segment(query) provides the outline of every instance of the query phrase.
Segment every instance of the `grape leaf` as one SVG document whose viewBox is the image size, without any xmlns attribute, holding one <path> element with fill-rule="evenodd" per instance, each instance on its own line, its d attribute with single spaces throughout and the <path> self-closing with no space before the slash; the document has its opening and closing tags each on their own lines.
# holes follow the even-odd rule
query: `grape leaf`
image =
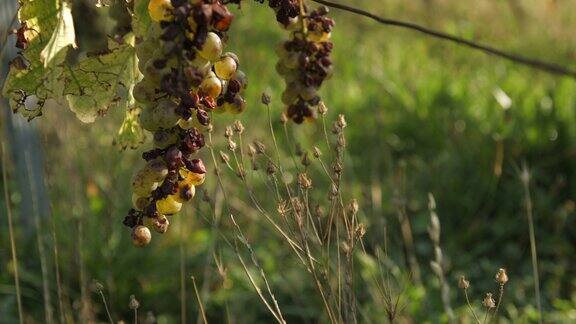
<svg viewBox="0 0 576 324">
<path fill-rule="evenodd" d="M 118 105 L 123 107 L 134 106 L 131 91 L 136 80 L 140 77 L 134 45 L 134 37 L 129 33 L 120 44 L 110 41 L 109 51 L 89 56 L 85 54 L 76 65 L 72 65 L 65 61 L 67 50 L 75 38 L 70 34 L 72 19 L 69 15 L 69 8 L 65 9 L 66 5 L 59 7 L 56 0 L 35 1 L 31 0 L 22 0 L 19 15 L 20 21 L 27 26 L 26 37 L 29 46 L 21 53 L 23 57 L 29 64 L 29 68 L 22 70 L 11 68 L 3 88 L 3 95 L 9 98 L 13 110 L 31 119 L 41 114 L 43 103 L 49 99 L 53 99 L 72 110 L 82 122 L 93 122 L 99 116 L 104 114 L 111 106 Z M 27 96 L 37 96 L 39 104 L 37 110 L 31 111 L 22 104 Z"/>
<path fill-rule="evenodd" d="M 76 48 L 74 24 L 71 9 L 71 5 L 67 2 L 63 0 L 58 16 L 58 24 L 46 46 L 40 53 L 40 58 L 44 63 L 44 67 L 47 68 L 59 52 L 70 45 Z"/>
<path fill-rule="evenodd" d="M 88 123 L 94 121 L 99 116 L 104 114 L 112 105 L 130 106 L 131 96 L 131 89 L 138 75 L 137 64 L 134 47 L 129 41 L 115 48 L 109 53 L 87 58 L 79 62 L 76 66 L 69 68 L 62 74 L 61 79 L 64 83 L 64 94 L 69 107 L 81 121 Z"/>
</svg>

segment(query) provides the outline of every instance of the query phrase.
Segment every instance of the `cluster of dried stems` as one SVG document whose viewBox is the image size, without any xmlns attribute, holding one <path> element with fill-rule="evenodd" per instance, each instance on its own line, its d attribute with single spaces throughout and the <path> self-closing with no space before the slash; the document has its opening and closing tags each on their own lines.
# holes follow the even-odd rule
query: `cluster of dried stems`
<svg viewBox="0 0 576 324">
<path fill-rule="evenodd" d="M 208 248 L 202 286 L 198 290 L 195 277 L 191 277 L 198 308 L 197 323 L 208 323 L 203 301 L 208 298 L 210 277 L 215 266 L 223 286 L 227 280 L 227 266 L 217 245 L 222 241 L 233 251 L 261 302 L 278 323 L 286 323 L 282 308 L 274 294 L 265 271 L 242 226 L 243 221 L 257 218 L 256 213 L 264 219 L 286 246 L 308 275 L 324 308 L 325 320 L 332 323 L 355 323 L 359 320 L 355 282 L 359 277 L 355 264 L 355 255 L 366 253 L 363 241 L 366 229 L 359 219 L 360 208 L 355 198 L 346 202 L 344 181 L 346 142 L 346 120 L 341 114 L 329 130 L 326 119 L 327 108 L 322 105 L 318 108 L 321 121 L 319 130 L 325 153 L 315 145 L 306 151 L 291 137 L 286 116 L 281 115 L 282 141 L 277 141 L 277 131 L 273 121 L 270 96 L 263 95 L 262 100 L 268 116 L 268 132 L 271 146 L 257 140 L 247 143 L 243 136 L 245 130 L 240 120 L 225 129 L 224 136 L 226 150 L 217 150 L 213 141 L 214 131 L 210 126 L 208 132 L 208 143 L 218 184 L 212 196 L 205 190 L 201 199 L 210 210 L 206 215 L 200 206 L 196 206 L 197 213 L 211 226 L 215 238 Z M 389 261 L 385 237 L 383 254 L 377 247 L 370 252 L 378 261 L 378 273 L 373 275 L 370 282 L 377 294 L 371 296 L 375 302 L 382 302 L 389 322 L 395 322 L 402 307 L 402 293 L 394 293 L 390 278 L 390 267 L 383 264 Z M 447 319 L 452 323 L 456 320 L 450 301 L 450 284 L 446 277 L 445 263 L 440 243 L 440 225 L 434 197 L 429 195 L 430 222 L 429 235 L 434 247 L 434 257 L 430 264 L 440 283 L 441 299 Z M 497 302 L 491 293 L 487 294 L 482 303 L 486 309 L 484 319 L 480 320 L 468 297 L 469 282 L 462 277 L 459 282 L 471 314 L 477 323 L 486 323 L 495 320 L 504 294 L 504 286 L 508 280 L 506 272 L 501 268 L 496 276 L 499 287 Z M 73 317 L 66 291 L 61 286 L 56 231 L 52 223 L 52 240 L 60 322 L 71 322 Z M 186 279 L 184 234 L 185 222 L 183 217 L 181 221 L 180 268 L 181 322 L 186 324 Z M 85 319 L 94 317 L 86 287 L 82 285 L 80 317 Z M 93 282 L 90 289 L 100 297 L 108 320 L 113 324 L 114 320 L 107 303 L 102 283 Z M 78 222 L 78 251 L 80 283 L 85 282 L 86 275 L 82 260 L 82 222 Z M 48 293 L 44 287 L 45 318 L 49 323 L 54 322 Z M 20 297 L 14 234 L 10 233 L 13 246 L 14 267 L 18 301 Z M 134 312 L 134 323 L 138 322 L 139 302 L 131 295 L 129 306 Z M 47 258 L 42 237 L 38 234 L 39 258 Z M 8 195 L 4 148 L 2 149 L 5 195 Z M 408 217 L 398 203 L 399 226 Z M 47 286 L 47 264 L 42 261 L 43 287 Z M 143 321 L 153 323 L 153 315 L 149 312 Z M 526 172 L 521 173 L 524 186 L 528 188 Z M 531 213 L 529 193 L 527 189 L 527 212 Z M 36 215 L 36 228 L 41 228 L 40 216 Z M 24 318 L 22 307 L 19 302 L 19 315 Z M 7 204 L 10 223 L 13 214 Z M 243 197 L 251 206 L 239 206 L 244 203 Z M 407 268 L 412 268 L 407 254 Z M 269 192 L 266 196 L 257 195 L 260 192 Z M 226 314 L 230 318 L 227 305 Z"/>
</svg>

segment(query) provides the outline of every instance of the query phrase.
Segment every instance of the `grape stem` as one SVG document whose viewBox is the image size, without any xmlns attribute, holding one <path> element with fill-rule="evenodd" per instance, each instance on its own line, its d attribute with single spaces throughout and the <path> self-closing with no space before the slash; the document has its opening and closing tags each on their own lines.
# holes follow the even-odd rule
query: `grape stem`
<svg viewBox="0 0 576 324">
<path fill-rule="evenodd" d="M 415 31 L 437 38 L 455 43 L 459 45 L 481 51 L 487 54 L 506 59 L 515 63 L 526 66 L 555 75 L 566 76 L 576 79 L 576 71 L 558 64 L 544 61 L 539 59 L 527 57 L 515 54 L 487 45 L 481 44 L 462 38 L 439 31 L 434 30 L 411 22 L 402 21 L 381 17 L 373 13 L 361 9 L 346 5 L 324 0 L 310 0 L 312 1 L 330 7 L 345 11 L 372 19 L 382 24 L 408 29 Z"/>
</svg>

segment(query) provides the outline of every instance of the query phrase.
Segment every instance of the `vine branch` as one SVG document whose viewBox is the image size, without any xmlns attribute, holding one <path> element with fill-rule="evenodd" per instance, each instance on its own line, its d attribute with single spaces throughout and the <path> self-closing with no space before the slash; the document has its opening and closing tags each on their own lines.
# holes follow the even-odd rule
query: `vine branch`
<svg viewBox="0 0 576 324">
<path fill-rule="evenodd" d="M 514 54 L 488 45 L 481 44 L 456 36 L 439 31 L 434 30 L 414 23 L 385 18 L 365 10 L 346 5 L 324 0 L 310 0 L 312 1 L 333 8 L 345 11 L 372 19 L 382 24 L 413 30 L 436 38 L 449 41 L 457 44 L 463 46 L 478 50 L 490 55 L 506 59 L 513 62 L 556 75 L 567 76 L 576 79 L 576 71 L 558 64 L 544 61 L 537 59 Z"/>
</svg>

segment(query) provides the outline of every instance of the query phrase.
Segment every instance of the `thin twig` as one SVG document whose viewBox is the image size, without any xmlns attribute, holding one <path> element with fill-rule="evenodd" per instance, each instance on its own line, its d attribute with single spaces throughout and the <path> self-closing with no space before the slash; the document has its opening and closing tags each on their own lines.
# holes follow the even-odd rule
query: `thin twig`
<svg viewBox="0 0 576 324">
<path fill-rule="evenodd" d="M 102 290 L 98 288 L 98 292 L 101 297 L 109 322 L 112 324 L 114 323 L 114 321 L 111 314 L 107 303 L 106 298 Z"/>
<path fill-rule="evenodd" d="M 472 314 L 475 320 L 478 324 L 482 323 L 481 322 L 476 314 L 476 313 L 473 308 L 471 304 L 468 296 L 467 289 L 464 289 L 464 293 L 467 305 L 469 307 L 470 311 Z"/>
<path fill-rule="evenodd" d="M 200 313 L 202 317 L 203 321 L 204 324 L 208 324 L 207 318 L 205 312 L 201 298 L 197 288 L 197 287 L 194 275 L 193 277 L 192 275 L 193 287 L 195 292 L 199 307 Z"/>
<path fill-rule="evenodd" d="M 324 0 L 311 0 L 314 2 L 322 4 L 326 6 L 346 11 L 359 15 L 370 18 L 382 24 L 413 30 L 436 38 L 449 41 L 457 44 L 463 46 L 478 50 L 490 55 L 506 59 L 513 62 L 552 74 L 576 78 L 576 71 L 555 63 L 547 62 L 538 59 L 522 56 L 498 49 L 488 45 L 481 44 L 462 38 L 442 32 L 434 30 L 418 25 L 414 23 L 385 18 L 361 9 L 346 5 Z"/>
<path fill-rule="evenodd" d="M 536 302 L 539 315 L 538 319 L 539 324 L 543 322 L 542 316 L 543 316 L 541 304 L 540 285 L 538 267 L 538 261 L 534 226 L 533 211 L 533 205 L 529 185 L 531 176 L 527 166 L 524 164 L 520 173 L 520 179 L 522 183 L 524 191 L 524 196 L 526 213 L 529 229 L 530 248 L 532 265 L 534 286 Z"/>
<path fill-rule="evenodd" d="M 5 203 L 7 212 L 8 223 L 10 242 L 11 247 L 12 261 L 14 272 L 14 276 L 17 304 L 20 324 L 24 322 L 23 317 L 23 312 L 19 279 L 18 262 L 13 225 L 13 220 L 12 211 L 10 205 L 9 192 L 7 176 L 6 149 L 3 141 L 1 142 L 2 154 L 2 173 L 4 192 Z"/>
</svg>

